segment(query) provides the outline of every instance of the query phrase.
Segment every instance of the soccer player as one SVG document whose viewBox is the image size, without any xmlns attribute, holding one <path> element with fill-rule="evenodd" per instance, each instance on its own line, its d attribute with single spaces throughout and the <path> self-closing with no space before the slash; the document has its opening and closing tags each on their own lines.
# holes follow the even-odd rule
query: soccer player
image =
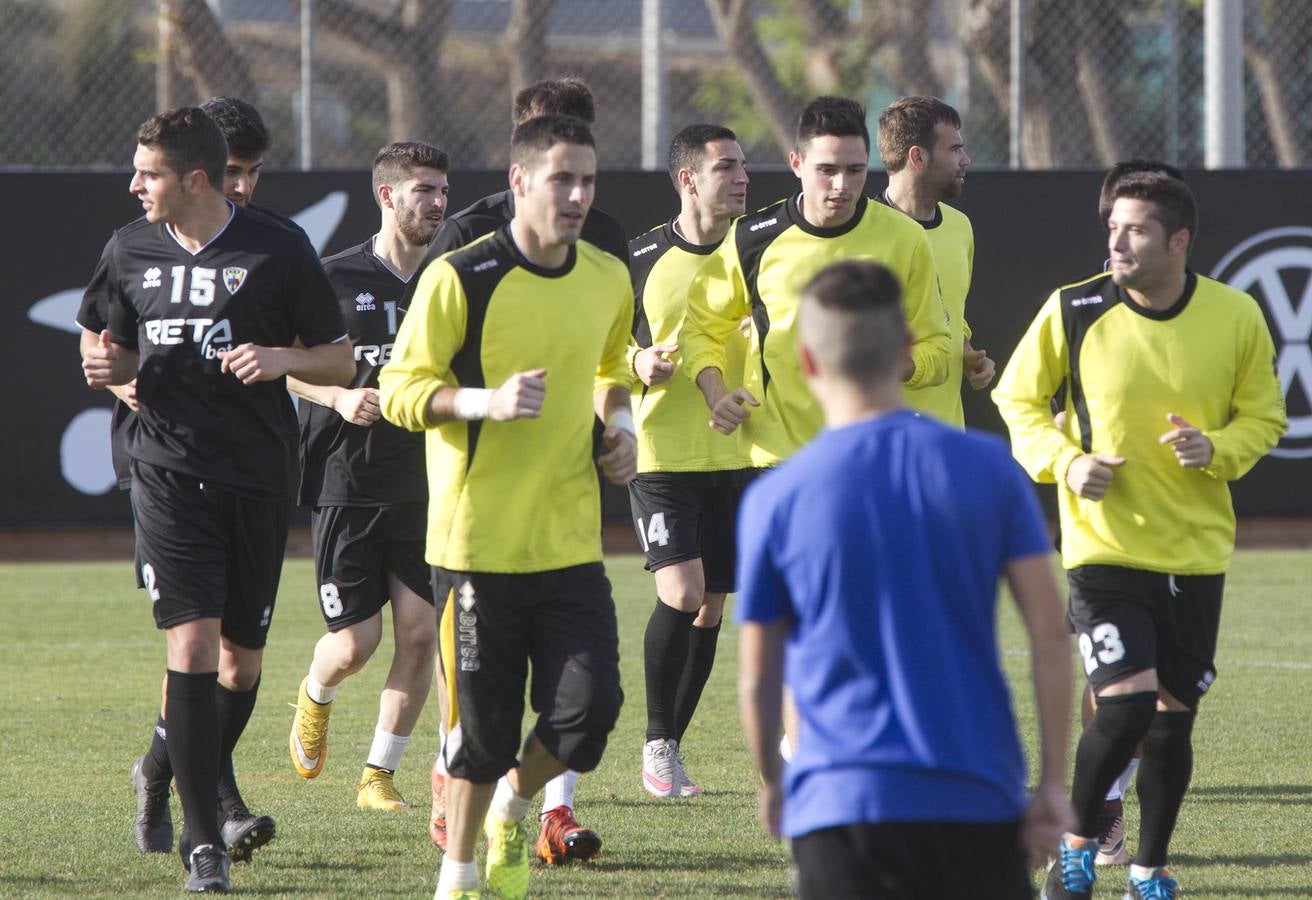
<svg viewBox="0 0 1312 900">
<path fill-rule="evenodd" d="M 1168 846 L 1192 771 L 1191 731 L 1199 702 L 1216 677 L 1214 658 L 1226 568 L 1234 549 L 1234 515 L 1227 481 L 1240 477 L 1275 444 L 1287 426 L 1272 344 L 1262 313 L 1251 297 L 1188 269 L 1188 254 L 1197 233 L 1197 203 L 1186 184 L 1157 171 L 1124 175 L 1114 185 L 1108 222 L 1111 271 L 1057 290 L 1049 297 L 1007 365 L 993 397 L 1011 432 L 1013 453 L 1035 480 L 1058 483 L 1063 565 L 1068 570 L 1070 615 L 1088 680 L 1097 696 L 1097 709 L 1078 743 L 1072 790 L 1075 821 L 1045 882 L 1045 898 L 1091 897 L 1099 820 L 1107 790 L 1142 744 L 1137 786 L 1141 816 L 1140 840 L 1131 865 L 1127 898 L 1173 898 L 1177 885 L 1166 869 Z M 1068 384 L 1063 428 L 1054 423 L 1048 403 L 1063 382 Z"/>
<path fill-rule="evenodd" d="M 904 284 L 903 300 L 915 341 L 905 383 L 910 388 L 941 384 L 947 378 L 952 351 L 946 317 L 937 285 L 932 254 L 924 229 L 884 204 L 869 202 L 863 193 L 868 170 L 870 141 L 863 107 L 851 99 L 821 96 L 809 103 L 799 118 L 795 150 L 789 154 L 790 166 L 801 182 L 801 192 L 739 219 L 699 272 L 689 291 L 687 317 L 679 340 L 687 375 L 696 381 L 711 412 L 711 426 L 727 435 L 741 427 L 752 467 L 772 467 L 788 457 L 814 436 L 822 422 L 821 410 L 807 390 L 794 352 L 796 315 L 801 285 L 828 263 L 857 256 L 886 264 Z M 726 349 L 744 316 L 752 319 L 752 332 L 743 388 L 728 389 Z"/>
<path fill-rule="evenodd" d="M 133 835 L 141 852 L 171 852 L 173 845 L 173 826 L 169 804 L 170 782 L 174 779 L 166 744 L 167 678 L 163 684 L 160 711 L 147 752 L 132 763 L 131 781 L 138 803 Z M 199 107 L 218 124 L 229 150 L 221 187 L 225 196 L 236 206 L 246 208 L 252 198 L 270 141 L 268 132 L 257 109 L 239 98 L 217 97 L 204 101 Z M 226 747 L 221 763 L 218 801 L 229 854 L 236 861 L 249 861 L 252 852 L 272 839 L 277 826 L 271 816 L 250 814 L 237 786 L 230 748 Z M 219 705 L 243 723 L 253 710 L 260 674 L 259 659 L 225 644 L 220 649 Z M 129 490 L 132 481 L 127 450 L 128 433 L 137 409 L 135 379 L 126 384 L 107 386 L 120 402 L 114 404 L 111 423 L 112 458 L 120 489 Z M 81 346 L 83 355 L 98 345 L 98 335 L 108 325 L 107 259 L 102 258 L 85 294 L 77 320 L 83 327 Z M 301 234 L 295 223 L 260 208 L 257 212 Z M 139 563 L 136 575 L 138 587 L 144 589 Z M 244 725 L 234 726 L 238 734 Z"/>
<path fill-rule="evenodd" d="M 909 215 L 923 227 L 930 241 L 950 330 L 951 353 L 948 376 L 941 384 L 906 389 L 907 404 L 959 427 L 965 425 L 961 391 L 963 373 L 973 389 L 982 390 L 990 384 L 996 367 L 985 351 L 971 347 L 971 332 L 964 313 L 972 276 L 974 248 L 973 230 L 967 216 L 945 202 L 961 196 L 970 160 L 961 135 L 961 120 L 956 110 L 936 97 L 914 96 L 897 99 L 880 114 L 877 132 L 879 153 L 890 180 L 879 200 Z"/>
<path fill-rule="evenodd" d="M 600 837 L 594 830 L 580 825 L 575 818 L 574 795 L 579 773 L 568 771 L 548 782 L 544 792 L 536 854 L 548 864 L 563 864 L 595 858 L 601 847 Z M 446 218 L 433 239 L 425 259 L 425 266 L 445 253 L 461 247 L 506 225 L 514 216 L 516 198 L 513 189 L 489 195 Z M 513 122 L 517 126 L 532 118 L 545 115 L 563 115 L 577 118 L 590 126 L 595 120 L 595 104 L 590 90 L 582 80 L 573 77 L 539 82 L 519 91 L 513 101 Z M 628 264 L 628 244 L 621 224 L 596 206 L 587 208 L 580 238 Z M 433 796 L 429 834 L 438 846 L 445 847 L 446 836 L 444 775 L 440 753 L 432 771 Z M 449 718 L 446 706 L 444 677 L 439 665 L 437 676 L 443 734 Z M 598 438 L 594 433 L 595 450 L 603 451 Z"/>
<path fill-rule="evenodd" d="M 656 583 L 657 601 L 646 628 L 644 650 L 648 726 L 643 751 L 643 786 L 650 795 L 663 798 L 700 795 L 701 789 L 685 774 L 680 745 L 712 669 L 726 594 L 733 591 L 735 514 L 747 462 L 737 439 L 704 427 L 704 402 L 692 380 L 675 374 L 678 336 L 687 306 L 688 285 L 707 257 L 721 245 L 732 221 L 745 211 L 748 180 L 745 157 L 733 131 L 718 125 L 698 124 L 683 128 L 670 142 L 668 169 L 681 205 L 676 217 L 629 243 L 636 306 L 634 371 L 641 382 L 632 399 L 638 434 L 638 474 L 629 487 L 634 523 Z M 738 388 L 747 347 L 746 335 L 735 331 L 725 345 L 729 387 Z"/>
<path fill-rule="evenodd" d="M 800 367 L 824 412 L 826 429 L 807 447 L 746 489 L 739 520 L 740 703 L 748 741 L 762 777 L 760 809 L 767 832 L 791 838 L 803 898 L 856 897 L 933 900 L 1031 897 L 1025 851 L 1051 851 L 1070 820 L 1064 777 L 1071 684 L 1069 646 L 1050 565 L 1047 533 L 1032 489 L 1001 439 L 956 429 L 904 408 L 900 383 L 912 342 L 900 307 L 898 279 L 881 264 L 846 260 L 823 270 L 804 287 L 798 325 Z M 996 585 L 1007 578 L 1028 633 L 1039 727 L 1041 770 L 1036 792 L 1027 804 L 1025 767 L 996 639 Z M 781 685 L 786 679 L 801 718 L 801 737 L 785 774 L 777 754 Z"/>
<path fill-rule="evenodd" d="M 308 673 L 301 683 L 289 741 L 293 767 L 304 779 L 318 776 L 326 762 L 329 716 L 339 684 L 367 664 L 382 638 L 382 607 L 391 601 L 395 650 L 380 702 L 374 737 L 357 790 L 357 807 L 393 811 L 406 806 L 392 779 L 427 697 L 437 642 L 433 597 L 424 551 L 427 490 L 423 438 L 379 418 L 378 370 L 387 362 L 405 309 L 399 302 L 446 210 L 449 159 L 446 152 L 424 143 L 401 142 L 382 147 L 372 163 L 373 193 L 382 215 L 379 231 L 367 241 L 323 261 L 355 349 L 356 373 L 348 387 L 320 386 L 289 379 L 289 388 L 308 402 L 300 403 L 302 473 L 299 502 L 312 508 L 317 594 L 328 632 L 317 642 Z"/>
<path fill-rule="evenodd" d="M 475 842 L 486 817 L 488 887 L 503 898 L 523 898 L 528 880 L 528 836 L 521 819 L 537 791 L 567 768 L 585 772 L 597 766 L 621 705 L 615 608 L 601 562 L 599 489 L 591 454 L 592 414 L 606 423 L 601 468 L 614 483 L 627 484 L 636 467 L 627 348 L 633 313 L 632 291 L 623 263 L 579 238 L 595 189 L 596 155 L 588 126 L 573 117 L 542 116 L 518 125 L 512 137 L 510 179 L 516 212 L 508 226 L 427 266 L 379 383 L 382 415 L 405 428 L 426 431 L 430 499 L 427 559 L 434 567 L 435 590 L 443 604 L 439 641 L 455 719 L 441 749 L 448 773 L 448 842 L 438 884 L 439 898 L 476 893 Z M 536 723 L 516 759 L 529 663 Z"/>
<path fill-rule="evenodd" d="M 1095 860 L 1096 865 L 1124 865 L 1130 863 L 1130 854 L 1125 841 L 1123 798 L 1139 767 L 1140 755 L 1137 750 L 1125 769 L 1108 790 L 1098 825 L 1099 848 Z M 1106 228 L 1114 200 L 1115 186 L 1123 176 L 1137 172 L 1160 172 L 1182 181 L 1184 176 L 1177 167 L 1155 160 L 1137 158 L 1116 163 L 1105 177 L 1100 190 L 1098 214 L 1099 222 Z M 1091 685 L 1085 682 L 1081 705 L 1082 727 L 1087 727 L 1094 714 L 1096 701 Z M 1059 389 L 1052 402 L 1055 423 L 1059 429 L 1064 429 L 1065 417 L 1065 394 Z M 1104 271 L 1110 264 L 1109 258 L 1104 265 Z"/>
<path fill-rule="evenodd" d="M 258 674 L 276 595 L 286 537 L 294 453 L 294 415 L 284 387 L 287 373 L 313 383 L 344 383 L 352 373 L 349 340 L 321 267 L 304 239 L 284 227 L 235 207 L 219 190 L 228 149 L 219 127 L 198 108 L 183 108 L 152 117 L 139 129 L 131 191 L 141 200 L 146 216 L 116 232 L 102 256 L 109 323 L 84 357 L 83 372 L 92 388 L 137 380 L 138 414 L 128 433 L 138 563 L 167 647 L 167 750 L 185 813 L 185 831 L 179 849 L 190 870 L 189 891 L 228 890 L 227 824 L 215 816 L 221 760 L 230 756 L 254 705 L 255 687 L 233 692 L 219 681 L 224 658 Z"/>
</svg>

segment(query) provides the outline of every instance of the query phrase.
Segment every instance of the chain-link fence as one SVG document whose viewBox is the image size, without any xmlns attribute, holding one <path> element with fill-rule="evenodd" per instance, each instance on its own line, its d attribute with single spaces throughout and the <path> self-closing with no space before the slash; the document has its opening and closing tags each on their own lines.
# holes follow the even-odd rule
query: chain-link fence
<svg viewBox="0 0 1312 900">
<path fill-rule="evenodd" d="M 841 93 L 865 99 L 874 116 L 887 101 L 907 92 L 943 96 L 964 113 L 964 133 L 977 166 L 1007 166 L 1014 139 L 1024 168 L 1104 167 L 1120 157 L 1158 156 L 1185 166 L 1201 166 L 1204 156 L 1203 0 L 0 0 L 0 166 L 121 166 L 129 159 L 136 126 L 154 111 L 223 93 L 246 97 L 262 110 L 276 141 L 267 161 L 273 168 L 366 166 L 376 149 L 391 139 L 426 139 L 450 150 L 464 170 L 504 166 L 514 89 L 562 73 L 580 74 L 592 85 L 598 105 L 597 131 L 604 167 L 637 168 L 643 160 L 644 99 L 658 139 L 692 121 L 726 122 L 740 134 L 753 165 L 783 164 L 795 116 L 805 99 L 819 93 Z M 1248 166 L 1305 166 L 1312 131 L 1312 5 L 1303 0 L 1243 0 L 1244 126 Z M 1011 11 L 1023 7 L 1019 136 L 1008 128 L 1013 95 Z M 644 12 L 661 40 L 647 40 L 648 58 L 664 76 L 644 91 Z"/>
</svg>

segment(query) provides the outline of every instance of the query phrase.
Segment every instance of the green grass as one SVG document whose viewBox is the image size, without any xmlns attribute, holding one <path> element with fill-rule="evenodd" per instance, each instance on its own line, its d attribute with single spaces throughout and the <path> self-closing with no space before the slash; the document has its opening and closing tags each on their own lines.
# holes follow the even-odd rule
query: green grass
<svg viewBox="0 0 1312 900">
<path fill-rule="evenodd" d="M 163 642 L 126 564 L 0 565 L 0 896 L 178 896 L 183 878 L 176 856 L 140 856 L 132 844 L 128 765 L 148 742 L 163 668 Z M 1306 718 L 1312 678 L 1307 641 L 1312 632 L 1312 606 L 1306 603 L 1307 555 L 1290 552 L 1245 552 L 1238 556 L 1229 581 L 1219 654 L 1220 678 L 1205 702 L 1196 732 L 1196 775 L 1173 844 L 1174 866 L 1190 898 L 1312 896 L 1312 755 Z M 606 845 L 597 863 L 559 870 L 535 866 L 531 888 L 534 896 L 629 897 L 785 896 L 790 885 L 785 850 L 761 834 L 755 816 L 755 782 L 738 726 L 734 689 L 736 638 L 730 626 L 721 634 L 719 662 L 685 743 L 689 770 L 708 792 L 696 800 L 654 801 L 641 790 L 639 772 L 644 710 L 640 645 L 654 590 L 637 557 L 615 557 L 608 564 L 619 612 L 627 704 L 600 770 L 583 778 L 578 795 L 580 818 L 601 833 Z M 277 816 L 280 836 L 248 866 L 234 867 L 234 885 L 244 893 L 272 896 L 431 896 L 441 855 L 426 838 L 427 773 L 435 748 L 435 711 L 426 709 L 397 780 L 416 807 L 397 814 L 365 813 L 354 808 L 354 785 L 370 741 L 388 650 L 341 689 L 333 715 L 331 755 L 324 775 L 309 783 L 294 776 L 287 754 L 289 706 L 322 626 L 306 560 L 289 561 L 268 650 L 260 702 L 236 756 L 243 792 L 256 809 Z M 1032 751 L 1032 714 L 1025 643 L 1010 610 L 1002 615 L 1004 663 L 1016 687 L 1017 711 Z M 1096 896 L 1120 897 L 1124 870 L 1106 870 Z M 1137 808 L 1127 801 L 1131 837 L 1137 832 Z"/>
</svg>

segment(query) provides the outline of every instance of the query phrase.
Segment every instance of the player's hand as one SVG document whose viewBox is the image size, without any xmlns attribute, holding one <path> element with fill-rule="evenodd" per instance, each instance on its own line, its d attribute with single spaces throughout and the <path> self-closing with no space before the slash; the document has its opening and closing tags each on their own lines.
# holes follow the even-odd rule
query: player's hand
<svg viewBox="0 0 1312 900">
<path fill-rule="evenodd" d="M 1168 413 L 1166 418 L 1175 428 L 1160 436 L 1159 442 L 1163 444 L 1171 444 L 1180 466 L 1190 468 L 1202 468 L 1208 466 L 1213 458 L 1214 448 L 1209 438 L 1182 417 L 1173 413 Z"/>
<path fill-rule="evenodd" d="M 136 390 L 137 382 L 135 378 L 126 384 L 122 385 L 108 385 L 108 390 L 132 411 L 136 413 L 139 409 Z"/>
<path fill-rule="evenodd" d="M 768 835 L 777 839 L 781 836 L 781 825 L 782 789 L 777 779 L 773 781 L 763 780 L 758 793 L 758 812 L 763 828 Z"/>
<path fill-rule="evenodd" d="M 1075 824 L 1073 811 L 1067 798 L 1064 786 L 1059 783 L 1045 783 L 1041 782 L 1032 796 L 1021 825 L 1020 840 L 1022 849 L 1028 852 L 1032 866 L 1042 866 L 1048 858 L 1055 855 L 1063 833 L 1070 831 Z"/>
<path fill-rule="evenodd" d="M 994 377 L 996 369 L 994 361 L 989 358 L 985 350 L 975 349 L 967 341 L 963 354 L 963 367 L 968 381 L 974 390 L 982 390 L 988 387 Z"/>
<path fill-rule="evenodd" d="M 129 378 L 119 377 L 124 374 L 121 370 L 125 361 L 123 346 L 112 342 L 109 330 L 103 330 L 99 335 L 97 345 L 86 352 L 83 357 L 82 366 L 87 383 L 90 387 L 98 389 L 107 387 L 112 384 L 126 382 Z"/>
<path fill-rule="evenodd" d="M 750 411 L 747 406 L 759 407 L 760 403 L 746 388 L 740 388 L 722 395 L 711 410 L 710 427 L 729 436 L 745 420 L 750 417 Z"/>
<path fill-rule="evenodd" d="M 612 426 L 605 429 L 602 436 L 608 451 L 598 458 L 598 462 L 607 478 L 614 484 L 622 486 L 626 485 L 635 477 L 637 460 L 636 437 L 626 428 L 617 428 Z"/>
<path fill-rule="evenodd" d="M 1065 478 L 1067 486 L 1078 495 L 1086 499 L 1098 501 L 1105 496 L 1112 483 L 1115 468 L 1123 465 L 1126 460 L 1122 457 L 1098 453 L 1081 455 L 1072 462 L 1067 470 Z"/>
<path fill-rule="evenodd" d="M 264 347 L 250 343 L 244 343 L 230 350 L 220 353 L 222 372 L 234 374 L 244 385 L 275 380 L 287 374 L 290 369 L 290 361 L 281 348 Z"/>
<path fill-rule="evenodd" d="M 348 423 L 363 427 L 367 427 L 378 421 L 381 416 L 378 390 L 371 388 L 360 388 L 358 389 L 341 389 L 334 395 L 333 408 Z"/>
<path fill-rule="evenodd" d="M 1064 409 L 1054 414 L 1053 419 L 1053 425 L 1059 430 L 1065 432 L 1065 430 L 1067 419 L 1067 413 Z"/>
<path fill-rule="evenodd" d="M 678 351 L 678 344 L 655 344 L 639 351 L 634 358 L 634 370 L 643 383 L 649 386 L 657 385 L 668 381 L 675 371 L 676 366 L 675 362 L 665 357 Z"/>
<path fill-rule="evenodd" d="M 521 418 L 535 418 L 540 415 L 545 396 L 546 386 L 545 381 L 547 369 L 534 369 L 514 374 L 495 390 L 489 403 L 488 418 L 497 421 L 508 421 Z"/>
<path fill-rule="evenodd" d="M 753 321 L 750 316 L 744 316 L 740 321 L 737 327 L 739 332 L 745 337 L 750 337 Z"/>
</svg>

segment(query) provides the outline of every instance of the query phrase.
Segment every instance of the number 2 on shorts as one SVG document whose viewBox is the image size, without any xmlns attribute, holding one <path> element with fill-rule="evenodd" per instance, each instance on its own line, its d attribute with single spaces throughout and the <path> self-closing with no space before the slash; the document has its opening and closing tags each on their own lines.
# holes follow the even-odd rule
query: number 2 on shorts
<svg viewBox="0 0 1312 900">
<path fill-rule="evenodd" d="M 1086 675 L 1091 674 L 1100 664 L 1110 665 L 1125 657 L 1125 648 L 1120 638 L 1118 627 L 1111 623 L 1101 623 L 1094 627 L 1091 634 L 1081 633 L 1078 639 L 1079 648 L 1083 657 Z M 1098 646 L 1095 653 L 1095 641 Z"/>
</svg>

